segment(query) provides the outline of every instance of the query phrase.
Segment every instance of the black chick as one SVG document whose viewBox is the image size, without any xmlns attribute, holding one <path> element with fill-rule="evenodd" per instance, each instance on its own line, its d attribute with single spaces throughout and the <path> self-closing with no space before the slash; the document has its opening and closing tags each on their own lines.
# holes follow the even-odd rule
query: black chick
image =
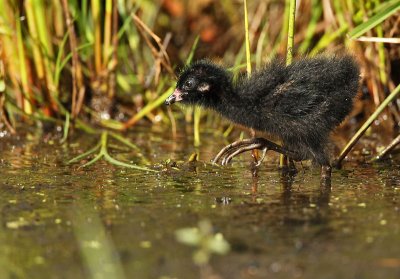
<svg viewBox="0 0 400 279">
<path fill-rule="evenodd" d="M 198 105 L 212 109 L 234 122 L 256 130 L 262 131 L 277 135 L 282 140 L 283 146 L 281 147 L 263 138 L 256 138 L 236 142 L 223 148 L 213 161 L 216 162 L 222 158 L 222 164 L 228 163 L 234 156 L 248 150 L 257 149 L 267 150 L 272 149 L 289 156 L 289 158 L 297 161 L 311 159 L 325 168 L 330 177 L 330 162 L 326 147 L 330 132 L 343 121 L 352 109 L 353 99 L 357 93 L 359 85 L 359 67 L 351 56 L 318 56 L 314 58 L 304 58 L 286 66 L 282 61 L 274 60 L 262 69 L 252 74 L 250 78 L 243 79 L 234 84 L 230 73 L 223 68 L 208 61 L 199 61 L 187 67 L 180 76 L 173 94 L 164 102 L 168 105 L 179 101 L 185 104 Z"/>
</svg>

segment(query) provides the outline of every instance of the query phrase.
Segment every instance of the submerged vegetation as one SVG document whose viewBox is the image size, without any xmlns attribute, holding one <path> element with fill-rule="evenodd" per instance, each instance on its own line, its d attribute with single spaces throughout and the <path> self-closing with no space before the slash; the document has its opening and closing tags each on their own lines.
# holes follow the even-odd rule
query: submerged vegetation
<svg viewBox="0 0 400 279">
<path fill-rule="evenodd" d="M 247 9 L 243 9 L 243 1 L 231 0 L 216 1 L 208 0 L 195 1 L 181 0 L 104 1 L 94 0 L 71 1 L 31 0 L 17 1 L 5 0 L 0 2 L 0 130 L 16 134 L 24 122 L 33 125 L 39 122 L 47 122 L 64 128 L 63 140 L 67 140 L 70 129 L 81 129 L 89 133 L 102 134 L 100 143 L 92 153 L 100 150 L 98 157 L 110 158 L 105 148 L 107 134 L 104 129 L 119 131 L 130 129 L 139 122 L 155 125 L 169 125 L 175 135 L 177 122 L 183 120 L 193 125 L 194 145 L 200 145 L 201 129 L 214 128 L 224 137 L 237 130 L 230 124 L 222 121 L 218 115 L 198 109 L 172 109 L 161 106 L 175 85 L 175 71 L 193 59 L 208 57 L 231 66 L 234 74 L 262 67 L 263 63 L 275 57 L 286 57 L 290 24 L 290 5 L 297 1 L 247 1 Z M 379 140 L 386 143 L 397 134 L 400 117 L 400 110 L 396 98 L 398 93 L 400 53 L 398 46 L 400 33 L 399 22 L 400 0 L 383 1 L 377 0 L 354 1 L 344 0 L 324 1 L 308 0 L 297 2 L 294 32 L 294 47 L 289 49 L 293 54 L 294 58 L 324 52 L 332 53 L 348 51 L 356 56 L 362 68 L 362 93 L 356 103 L 351 122 L 346 124 L 352 134 L 368 119 L 366 123 L 342 152 L 339 163 L 370 125 L 374 124 L 377 130 L 384 132 Z"/>
</svg>

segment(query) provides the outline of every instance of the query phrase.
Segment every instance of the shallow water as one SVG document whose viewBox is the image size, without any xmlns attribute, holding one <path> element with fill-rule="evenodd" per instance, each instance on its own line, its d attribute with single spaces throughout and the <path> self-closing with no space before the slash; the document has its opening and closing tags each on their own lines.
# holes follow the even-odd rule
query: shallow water
<svg viewBox="0 0 400 279">
<path fill-rule="evenodd" d="M 181 135 L 173 141 L 168 131 L 137 129 L 128 137 L 143 150 L 143 155 L 152 164 L 168 170 L 158 173 L 150 173 L 113 166 L 103 161 L 84 169 L 78 168 L 80 164 L 68 165 L 64 162 L 96 145 L 97 137 L 76 134 L 68 143 L 60 144 L 58 139 L 30 133 L 26 140 L 3 138 L 0 142 L 0 192 L 1 211 L 0 250 L 1 278 L 253 278 L 400 278 L 400 168 L 393 163 L 374 165 L 360 165 L 345 163 L 343 170 L 334 170 L 331 190 L 319 187 L 319 171 L 298 165 L 299 173 L 294 177 L 283 176 L 278 170 L 275 156 L 264 163 L 255 175 L 249 166 L 250 156 L 245 155 L 235 159 L 232 165 L 225 167 L 213 166 L 207 163 L 225 143 L 219 135 L 203 134 L 199 163 L 182 163 L 194 152 L 191 136 Z M 175 237 L 176 230 L 188 227 L 197 227 L 201 220 L 210 220 L 214 233 L 221 233 L 231 246 L 230 252 L 224 255 L 212 255 L 208 264 L 198 267 L 191 258 L 197 248 L 178 242 Z M 111 140 L 112 156 L 122 161 L 143 162 L 136 153 Z M 178 168 L 165 167 L 164 160 L 176 160 Z"/>
</svg>

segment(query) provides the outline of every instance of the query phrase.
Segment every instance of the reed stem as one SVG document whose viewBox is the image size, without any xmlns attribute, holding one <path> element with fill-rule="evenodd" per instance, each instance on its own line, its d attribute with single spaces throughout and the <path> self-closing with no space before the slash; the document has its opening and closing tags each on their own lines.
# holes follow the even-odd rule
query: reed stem
<svg viewBox="0 0 400 279">
<path fill-rule="evenodd" d="M 377 118 L 381 112 L 385 109 L 387 105 L 395 99 L 400 92 L 400 83 L 390 94 L 379 106 L 375 111 L 367 120 L 351 139 L 342 151 L 339 156 L 335 163 L 336 167 L 340 167 L 341 163 L 343 160 L 365 132 L 370 126 Z"/>
<path fill-rule="evenodd" d="M 286 58 L 286 65 L 288 65 L 292 63 L 293 58 L 294 38 L 295 26 L 296 6 L 296 0 L 290 0 L 289 3 L 288 27 L 287 45 Z M 287 166 L 287 156 L 281 154 L 280 157 L 280 162 L 279 164 L 281 168 Z"/>
</svg>

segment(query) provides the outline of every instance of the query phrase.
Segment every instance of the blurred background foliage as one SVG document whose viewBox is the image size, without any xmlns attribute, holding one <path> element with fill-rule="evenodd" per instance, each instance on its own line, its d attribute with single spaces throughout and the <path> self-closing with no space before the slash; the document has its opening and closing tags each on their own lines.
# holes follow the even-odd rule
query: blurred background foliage
<svg viewBox="0 0 400 279">
<path fill-rule="evenodd" d="M 46 122 L 61 126 L 70 125 L 93 133 L 102 128 L 125 130 L 137 124 L 167 125 L 175 134 L 177 122 L 192 123 L 198 138 L 199 130 L 211 129 L 226 136 L 236 129 L 213 113 L 177 106 L 170 108 L 162 105 L 166 97 L 172 92 L 179 69 L 193 59 L 209 58 L 228 66 L 236 75 L 246 70 L 244 14 L 243 0 L 144 0 L 140 1 L 116 0 L 61 0 L 1 0 L 0 5 L 0 103 L 1 129 L 14 134 L 22 123 L 34 124 Z M 294 45 L 294 57 L 312 56 L 322 52 L 333 53 L 350 52 L 357 58 L 362 68 L 362 88 L 353 113 L 347 124 L 353 132 L 380 105 L 400 81 L 400 36 L 399 0 L 384 1 L 380 0 L 297 0 Z M 286 58 L 289 1 L 261 0 L 247 2 L 249 25 L 248 29 L 253 69 L 259 68 L 275 57 Z M 384 131 L 388 138 L 392 138 L 400 123 L 399 102 L 391 102 L 374 122 L 377 131 Z"/>
</svg>

